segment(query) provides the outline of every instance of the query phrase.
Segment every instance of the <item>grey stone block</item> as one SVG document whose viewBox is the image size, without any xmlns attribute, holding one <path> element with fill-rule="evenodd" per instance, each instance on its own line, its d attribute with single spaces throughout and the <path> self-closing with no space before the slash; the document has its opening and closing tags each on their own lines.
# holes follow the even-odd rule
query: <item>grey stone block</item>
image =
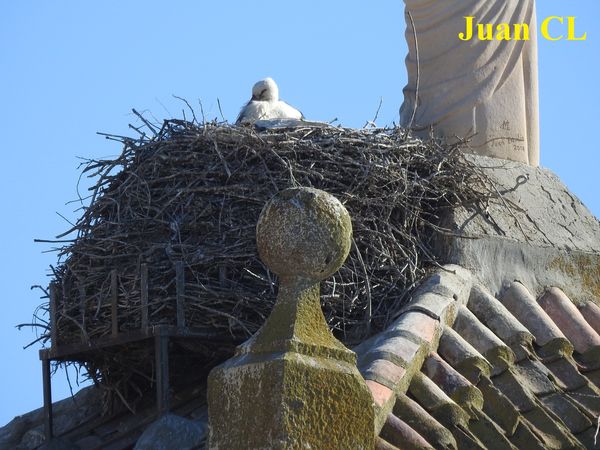
<svg viewBox="0 0 600 450">
<path fill-rule="evenodd" d="M 171 414 L 167 414 L 162 417 L 150 425 L 142 434 L 135 445 L 134 450 L 171 450 L 175 449 L 182 450 L 192 449 L 199 446 L 205 439 L 207 435 L 208 425 L 204 422 L 193 421 L 188 419 Z"/>
</svg>

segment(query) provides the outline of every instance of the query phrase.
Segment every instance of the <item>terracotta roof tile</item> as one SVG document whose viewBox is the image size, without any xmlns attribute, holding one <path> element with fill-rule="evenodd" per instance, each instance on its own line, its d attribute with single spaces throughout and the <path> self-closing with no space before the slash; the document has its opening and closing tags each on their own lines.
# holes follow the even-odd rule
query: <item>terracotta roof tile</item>
<svg viewBox="0 0 600 450">
<path fill-rule="evenodd" d="M 470 381 L 477 384 L 481 376 L 490 376 L 492 368 L 491 364 L 470 344 L 459 334 L 451 328 L 446 327 L 441 337 L 438 348 L 438 353 L 451 365 Z"/>
<path fill-rule="evenodd" d="M 593 425 L 586 413 L 582 412 L 569 398 L 558 393 L 554 393 L 541 398 L 541 402 L 549 409 L 556 414 L 572 433 L 576 434 L 584 431 Z"/>
<path fill-rule="evenodd" d="M 413 297 L 406 307 L 403 308 L 402 312 L 417 311 L 426 314 L 439 321 L 446 322 L 449 318 L 448 316 L 454 316 L 457 302 L 450 296 L 446 296 L 435 293 L 428 292 L 424 292 Z"/>
<path fill-rule="evenodd" d="M 408 331 L 427 343 L 431 344 L 440 335 L 441 328 L 439 320 L 432 317 L 422 312 L 412 311 L 403 313 L 396 321 L 394 321 L 388 329 L 390 332 L 399 331 Z"/>
<path fill-rule="evenodd" d="M 596 434 L 596 430 L 597 430 L 596 426 L 592 426 L 584 432 L 576 434 L 576 438 L 583 444 L 586 449 L 596 449 L 600 448 L 598 444 L 598 437 Z"/>
<path fill-rule="evenodd" d="M 413 396 L 420 405 L 442 424 L 450 428 L 457 426 L 468 428 L 469 414 L 465 411 L 445 393 L 430 379 L 422 373 L 416 373 L 413 377 L 409 390 L 410 395 Z"/>
<path fill-rule="evenodd" d="M 363 366 L 360 370 L 363 376 L 367 380 L 373 380 L 393 390 L 395 387 L 406 373 L 406 369 L 387 360 L 381 359 L 376 359 Z"/>
<path fill-rule="evenodd" d="M 515 351 L 522 354 L 521 359 L 528 356 L 528 351 L 522 351 L 522 349 L 530 349 L 533 339 L 533 335 L 507 310 L 505 306 L 488 292 L 480 286 L 474 285 L 468 303 L 468 308 L 473 312 L 476 317 Z"/>
<path fill-rule="evenodd" d="M 468 342 L 476 349 L 492 364 L 493 374 L 497 374 L 507 369 L 514 362 L 515 356 L 511 349 L 498 337 L 493 332 L 483 325 L 471 311 L 464 306 L 461 306 L 458 311 L 457 317 L 454 323 L 454 329 Z"/>
<path fill-rule="evenodd" d="M 453 368 L 436 353 L 431 353 L 426 359 L 422 368 L 423 372 L 452 399 L 472 415 L 474 410 L 481 410 L 484 402 L 483 396 L 479 390 L 474 386 L 463 376 Z"/>
<path fill-rule="evenodd" d="M 482 442 L 479 441 L 467 428 L 461 427 L 456 427 L 452 429 L 454 437 L 457 441 L 459 449 L 480 450 L 487 450 Z"/>
<path fill-rule="evenodd" d="M 595 369 L 597 370 L 585 371 L 583 373 L 587 379 L 589 379 L 596 387 L 600 388 L 600 369 Z"/>
<path fill-rule="evenodd" d="M 580 353 L 584 353 L 592 348 L 600 345 L 600 337 L 588 323 L 574 304 L 559 288 L 553 287 L 546 291 L 539 301 L 544 310 L 552 319 L 574 346 L 575 350 Z"/>
<path fill-rule="evenodd" d="M 499 389 L 511 402 L 515 406 L 519 412 L 524 412 L 536 408 L 536 399 L 534 395 L 527 387 L 523 386 L 522 382 L 515 374 L 512 370 L 508 370 L 503 373 L 492 378 L 492 381 L 495 387 Z"/>
<path fill-rule="evenodd" d="M 596 332 L 600 334 L 600 307 L 595 303 L 588 301 L 581 305 L 579 308 L 583 316 L 588 323 Z"/>
<path fill-rule="evenodd" d="M 520 380 L 521 384 L 532 392 L 536 396 L 544 395 L 556 392 L 556 387 L 553 381 L 554 377 L 544 365 L 535 360 L 526 359 L 521 361 L 512 368 L 512 370 L 516 377 Z"/>
<path fill-rule="evenodd" d="M 530 428 L 536 436 L 543 444 L 544 448 L 557 449 L 584 449 L 580 442 L 572 435 L 568 429 L 557 416 L 552 413 L 550 415 L 544 408 L 538 407 L 522 414 L 527 421 Z"/>
<path fill-rule="evenodd" d="M 564 335 L 545 312 L 538 304 L 535 299 L 525 287 L 520 282 L 513 282 L 500 298 L 500 300 L 513 315 L 534 335 L 536 342 L 539 346 L 544 346 L 554 339 L 561 339 L 566 340 Z"/>
<path fill-rule="evenodd" d="M 362 368 L 364 363 L 370 360 L 381 359 L 385 359 L 392 362 L 398 366 L 406 367 L 421 349 L 421 345 L 413 339 L 406 337 L 407 332 L 404 336 L 391 336 L 385 335 L 379 340 L 375 342 L 371 349 L 366 352 L 365 356 L 361 358 L 359 364 Z"/>
<path fill-rule="evenodd" d="M 466 278 L 442 270 L 421 286 L 400 316 L 387 330 L 357 347 L 361 370 L 379 408 L 381 435 L 377 449 L 390 450 L 426 445 L 438 449 L 472 448 L 487 449 L 549 449 L 589 447 L 594 418 L 600 413 L 600 389 L 593 383 L 600 383 L 600 345 L 589 345 L 586 352 L 573 354 L 572 340 L 578 340 L 572 332 L 561 330 L 564 326 L 549 315 L 521 283 L 512 282 L 499 301 L 484 287 L 467 282 L 468 294 L 459 284 Z M 590 317 L 595 311 L 592 307 L 582 308 Z M 570 315 L 574 306 L 569 300 Z"/>
<path fill-rule="evenodd" d="M 563 389 L 569 391 L 575 390 L 587 385 L 588 381 L 578 370 L 575 362 L 572 358 L 562 357 L 546 363 L 545 365 L 553 374 L 556 379 L 559 386 Z"/>
<path fill-rule="evenodd" d="M 444 449 L 453 450 L 457 449 L 457 444 L 451 432 L 433 417 L 420 405 L 415 401 L 404 394 L 400 394 L 397 398 L 393 411 L 396 416 L 401 419 L 409 425 L 429 442 L 437 449 Z"/>
<path fill-rule="evenodd" d="M 366 383 L 373 397 L 375 404 L 380 407 L 390 401 L 394 395 L 393 390 L 375 381 L 371 380 L 365 380 Z"/>
<path fill-rule="evenodd" d="M 379 436 L 376 440 L 375 445 L 375 450 L 401 450 L 395 446 L 389 443 Z"/>
<path fill-rule="evenodd" d="M 570 392 L 567 395 L 569 398 L 591 414 L 591 416 L 596 418 L 600 416 L 600 389 L 591 384 L 587 384 L 578 389 Z"/>
<path fill-rule="evenodd" d="M 503 450 L 517 450 L 515 446 L 511 443 L 503 431 L 492 419 L 482 412 L 477 412 L 474 420 L 471 421 L 469 425 L 469 430 L 482 442 L 486 449 Z"/>
<path fill-rule="evenodd" d="M 529 450 L 546 450 L 553 447 L 548 447 L 542 438 L 534 431 L 534 427 L 527 421 L 524 420 L 519 422 L 514 434 L 509 437 L 511 441 L 518 449 Z"/>
<path fill-rule="evenodd" d="M 513 435 L 515 432 L 519 423 L 520 415 L 517 409 L 509 399 L 497 388 L 493 384 L 489 378 L 485 377 L 480 380 L 477 386 L 484 396 L 484 403 L 483 410 L 488 416 L 492 417 L 499 426 L 503 428 L 508 435 Z"/>
<path fill-rule="evenodd" d="M 380 435 L 385 441 L 402 449 L 411 450 L 418 450 L 433 449 L 433 447 L 418 433 L 405 422 L 400 419 L 393 414 L 389 414 L 387 419 L 383 427 Z"/>
<path fill-rule="evenodd" d="M 424 281 L 421 285 L 416 288 L 414 296 L 424 292 L 433 293 L 455 299 L 458 303 L 465 304 L 468 298 L 471 287 L 471 281 L 472 277 L 471 272 L 458 265 L 447 264 L 442 269 L 435 272 Z"/>
</svg>

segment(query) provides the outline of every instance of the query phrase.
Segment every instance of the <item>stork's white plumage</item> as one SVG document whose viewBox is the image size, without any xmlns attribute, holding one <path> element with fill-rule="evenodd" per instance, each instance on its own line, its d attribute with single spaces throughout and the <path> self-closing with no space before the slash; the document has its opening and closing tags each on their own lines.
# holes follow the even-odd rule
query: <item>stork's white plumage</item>
<svg viewBox="0 0 600 450">
<path fill-rule="evenodd" d="M 251 99 L 241 110 L 236 120 L 236 124 L 253 123 L 259 120 L 272 119 L 302 119 L 304 118 L 301 112 L 283 101 L 279 100 L 279 90 L 273 79 L 268 78 L 259 81 L 253 86 Z"/>
</svg>

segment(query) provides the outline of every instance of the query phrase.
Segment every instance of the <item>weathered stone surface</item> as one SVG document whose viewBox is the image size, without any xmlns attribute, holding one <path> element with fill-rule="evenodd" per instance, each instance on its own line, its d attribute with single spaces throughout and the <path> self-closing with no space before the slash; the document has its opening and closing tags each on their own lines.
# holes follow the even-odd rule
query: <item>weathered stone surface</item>
<svg viewBox="0 0 600 450">
<path fill-rule="evenodd" d="M 31 429 L 26 432 L 17 448 L 20 450 L 32 450 L 37 448 L 43 444 L 45 440 L 44 431 L 42 427 L 36 427 L 38 428 Z"/>
<path fill-rule="evenodd" d="M 375 444 L 374 421 L 374 397 L 356 367 L 356 355 L 335 339 L 326 324 L 319 302 L 319 282 L 337 271 L 347 256 L 350 247 L 351 225 L 349 215 L 339 201 L 322 191 L 304 188 L 294 188 L 281 192 L 267 203 L 257 224 L 257 242 L 261 258 L 281 279 L 276 306 L 262 328 L 236 351 L 236 356 L 211 371 L 208 381 L 208 394 L 210 433 L 209 449 L 259 449 L 332 448 L 373 449 Z"/>
<path fill-rule="evenodd" d="M 332 359 L 313 357 L 293 352 L 276 355 L 248 355 L 230 360 L 210 374 L 208 390 L 211 433 L 210 448 L 218 449 L 241 448 L 247 449 L 340 448 L 362 449 L 372 448 L 374 438 L 372 397 L 356 368 Z"/>
<path fill-rule="evenodd" d="M 207 433 L 207 424 L 203 422 L 191 420 L 171 414 L 166 414 L 147 427 L 136 443 L 134 450 L 173 450 L 171 449 L 186 450 L 196 448 L 204 441 Z"/>
<path fill-rule="evenodd" d="M 519 280 L 530 289 L 535 297 L 539 296 L 547 286 L 553 285 L 561 288 L 565 293 L 581 302 L 588 300 L 598 303 L 600 296 L 600 223 L 551 171 L 519 163 L 480 156 L 468 155 L 470 159 L 478 165 L 483 173 L 490 178 L 497 190 L 504 195 L 504 200 L 493 200 L 485 212 L 461 208 L 446 217 L 444 221 L 459 236 L 440 236 L 437 247 L 439 256 L 443 262 L 459 264 L 470 270 L 494 296 L 500 293 L 505 283 Z"/>
<path fill-rule="evenodd" d="M 350 216 L 342 204 L 334 197 L 320 190 L 309 188 L 292 188 L 281 192 L 268 202 L 261 213 L 257 226 L 257 246 L 260 257 L 270 269 L 281 277 L 298 276 L 319 280 L 327 278 L 339 269 L 349 253 L 351 242 L 352 227 Z"/>
</svg>

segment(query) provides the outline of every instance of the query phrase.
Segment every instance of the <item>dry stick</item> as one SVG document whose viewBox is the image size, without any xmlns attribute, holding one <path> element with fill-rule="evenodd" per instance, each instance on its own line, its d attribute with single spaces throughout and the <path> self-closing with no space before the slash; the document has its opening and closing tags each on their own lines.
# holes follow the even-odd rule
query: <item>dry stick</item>
<svg viewBox="0 0 600 450">
<path fill-rule="evenodd" d="M 151 131 L 156 135 L 154 136 L 158 135 L 158 131 L 148 120 L 144 118 L 142 114 L 141 114 L 134 108 L 132 108 L 132 111 Z"/>
<path fill-rule="evenodd" d="M 147 330 L 148 326 L 148 266 L 146 263 L 142 263 L 140 267 L 140 281 L 141 303 L 141 327 L 143 331 Z"/>
<path fill-rule="evenodd" d="M 376 128 L 376 121 L 378 117 L 379 112 L 382 105 L 383 97 L 380 97 L 380 100 L 374 118 L 373 117 L 372 121 L 367 121 L 364 126 L 363 128 L 365 128 L 368 126 L 366 125 L 370 125 L 374 128 Z M 308 134 L 304 136 L 302 137 L 304 138 L 309 135 Z"/>
<path fill-rule="evenodd" d="M 192 123 L 198 124 L 198 122 L 196 118 L 195 113 L 193 109 L 189 103 L 186 99 L 172 94 L 174 98 L 184 102 L 192 113 L 193 121 Z"/>
<path fill-rule="evenodd" d="M 216 140 L 214 142 L 214 147 L 215 151 L 217 154 L 223 165 L 229 179 L 231 176 L 231 172 L 229 168 L 225 159 L 219 150 Z"/>
<path fill-rule="evenodd" d="M 364 277 L 366 290 L 367 300 L 367 335 L 369 335 L 371 330 L 372 310 L 372 303 L 370 283 L 369 276 L 363 259 L 360 251 L 353 237 L 352 239 L 352 244 L 355 248 L 358 259 L 364 272 Z"/>
<path fill-rule="evenodd" d="M 225 121 L 226 123 L 226 120 L 224 116 L 221 108 L 220 100 L 217 96 L 217 102 L 219 111 L 221 115 L 221 117 L 224 123 Z"/>
<path fill-rule="evenodd" d="M 111 319 L 112 329 L 111 327 L 112 336 L 114 337 L 118 336 L 119 331 L 118 322 L 118 281 L 116 268 L 111 271 L 111 288 L 110 286 L 111 294 Z"/>
<path fill-rule="evenodd" d="M 128 127 L 134 130 L 138 133 L 140 134 L 140 139 L 145 139 L 146 137 L 146 133 L 140 130 L 141 127 L 135 127 L 134 125 L 130 124 L 128 124 Z"/>
<path fill-rule="evenodd" d="M 206 130 L 206 120 L 204 111 L 202 102 L 199 98 L 198 100 L 202 116 L 202 125 L 205 132 Z"/>
<path fill-rule="evenodd" d="M 179 328 L 183 328 L 186 326 L 185 313 L 185 275 L 183 261 L 178 261 L 175 263 L 176 275 L 176 323 Z"/>
</svg>

